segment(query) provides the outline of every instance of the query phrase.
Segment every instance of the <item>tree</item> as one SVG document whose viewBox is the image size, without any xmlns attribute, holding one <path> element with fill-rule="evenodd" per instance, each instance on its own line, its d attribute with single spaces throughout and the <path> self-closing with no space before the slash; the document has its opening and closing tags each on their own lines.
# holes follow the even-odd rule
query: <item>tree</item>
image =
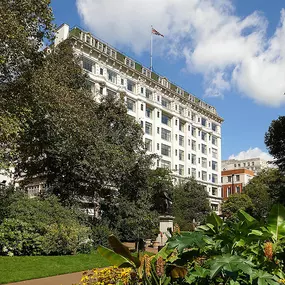
<svg viewBox="0 0 285 285">
<path fill-rule="evenodd" d="M 285 170 L 285 116 L 279 116 L 278 120 L 273 120 L 268 130 L 265 135 L 265 143 L 268 149 L 270 154 L 275 158 L 274 163 L 278 166 L 280 170 L 284 172 Z"/>
<path fill-rule="evenodd" d="M 40 49 L 43 43 L 44 39 L 48 40 L 52 39 L 54 27 L 52 23 L 53 17 L 49 0 L 24 0 L 20 1 L 4 0 L 0 4 L 0 16 L 1 20 L 0 33 L 0 128 L 0 168 L 9 169 L 13 164 L 15 157 L 17 144 L 20 134 L 23 130 L 23 126 L 29 113 L 29 108 L 25 102 L 25 94 L 19 95 L 19 90 L 22 83 L 21 76 L 23 73 L 31 71 L 41 64 L 44 59 L 43 53 Z"/>
<path fill-rule="evenodd" d="M 195 179 L 191 178 L 190 180 L 185 183 L 180 184 L 174 188 L 173 195 L 173 214 L 175 218 L 175 222 L 177 222 L 182 230 L 189 230 L 194 219 L 197 222 L 202 222 L 209 213 L 211 211 L 208 198 L 208 194 L 203 185 L 198 184 Z"/>
<path fill-rule="evenodd" d="M 264 170 L 254 177 L 251 180 L 245 187 L 244 191 L 251 199 L 254 207 L 253 208 L 252 213 L 255 217 L 259 218 L 263 218 L 267 217 L 268 213 L 271 208 L 273 204 L 279 203 L 285 205 L 285 199 L 284 195 L 285 187 L 285 178 L 283 174 L 277 169 L 268 168 Z"/>
<path fill-rule="evenodd" d="M 234 217 L 237 213 L 240 210 L 249 211 L 247 212 L 252 212 L 253 204 L 249 196 L 245 194 L 242 194 L 236 193 L 232 195 L 231 195 L 225 200 L 222 203 L 221 208 L 223 216 L 228 217 L 226 218 Z"/>
</svg>

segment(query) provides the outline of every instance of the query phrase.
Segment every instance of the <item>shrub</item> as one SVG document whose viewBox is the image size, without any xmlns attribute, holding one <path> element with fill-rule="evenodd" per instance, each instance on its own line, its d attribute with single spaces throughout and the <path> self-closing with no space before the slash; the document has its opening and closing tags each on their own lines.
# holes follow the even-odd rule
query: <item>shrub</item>
<svg viewBox="0 0 285 285">
<path fill-rule="evenodd" d="M 79 225 L 79 224 L 71 226 L 64 225 L 58 224 L 53 224 L 46 227 L 47 232 L 44 236 L 43 243 L 44 252 L 49 255 L 59 255 L 76 254 L 79 249 L 80 249 L 82 242 L 89 239 L 89 233 L 88 228 Z"/>
<path fill-rule="evenodd" d="M 93 243 L 94 248 L 96 248 L 100 245 L 102 245 L 108 247 L 109 245 L 108 238 L 114 231 L 110 229 L 107 225 L 100 223 L 98 223 L 91 228 L 92 234 L 91 236 Z"/>
<path fill-rule="evenodd" d="M 7 255 L 11 256 L 16 255 L 40 255 L 42 252 L 42 245 L 43 237 L 38 233 L 36 229 L 27 223 L 16 219 L 5 219 L 0 226 L 0 255 Z"/>
</svg>

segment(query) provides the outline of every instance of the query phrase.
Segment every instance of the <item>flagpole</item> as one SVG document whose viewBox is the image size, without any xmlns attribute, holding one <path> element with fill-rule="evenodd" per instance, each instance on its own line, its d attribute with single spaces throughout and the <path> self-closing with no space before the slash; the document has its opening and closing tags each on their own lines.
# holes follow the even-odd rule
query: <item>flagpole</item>
<svg viewBox="0 0 285 285">
<path fill-rule="evenodd" d="M 153 69 L 152 62 L 152 45 L 153 47 L 152 39 L 152 30 L 153 28 L 151 24 L 151 34 L 150 49 L 150 69 L 152 73 L 152 67 Z"/>
</svg>

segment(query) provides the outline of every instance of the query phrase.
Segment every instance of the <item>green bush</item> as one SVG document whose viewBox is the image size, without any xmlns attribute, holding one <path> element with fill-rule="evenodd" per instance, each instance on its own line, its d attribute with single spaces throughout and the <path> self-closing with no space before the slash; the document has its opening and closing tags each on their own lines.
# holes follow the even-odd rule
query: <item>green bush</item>
<svg viewBox="0 0 285 285">
<path fill-rule="evenodd" d="M 43 237 L 38 233 L 36 229 L 29 224 L 25 222 L 15 219 L 5 219 L 0 226 L 0 254 L 3 255 L 13 256 L 14 255 L 40 255 L 42 252 L 42 247 Z"/>
<path fill-rule="evenodd" d="M 107 247 L 109 246 L 108 238 L 113 232 L 107 225 L 100 223 L 98 223 L 91 228 L 92 234 L 91 236 L 93 243 L 94 248 L 97 248 L 99 245 Z"/>
<path fill-rule="evenodd" d="M 78 224 L 72 226 L 68 225 L 57 224 L 53 224 L 46 227 L 47 232 L 44 236 L 43 243 L 43 247 L 45 254 L 50 255 L 61 255 L 76 254 L 80 248 L 83 242 L 89 239 L 89 230 L 85 227 Z M 92 249 L 90 248 L 89 252 Z"/>
</svg>

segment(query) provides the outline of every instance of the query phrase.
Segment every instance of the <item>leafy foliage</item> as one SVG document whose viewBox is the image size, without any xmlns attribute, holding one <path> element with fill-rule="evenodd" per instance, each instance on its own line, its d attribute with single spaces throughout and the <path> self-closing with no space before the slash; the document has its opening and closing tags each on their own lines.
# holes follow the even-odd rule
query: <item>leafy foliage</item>
<svg viewBox="0 0 285 285">
<path fill-rule="evenodd" d="M 202 185 L 198 184 L 195 180 L 191 178 L 190 180 L 183 184 L 178 185 L 173 192 L 173 214 L 175 217 L 175 222 L 178 223 L 182 230 L 189 230 L 194 219 L 197 222 L 202 222 L 211 211 L 209 204 L 208 198 L 208 194 Z"/>
<path fill-rule="evenodd" d="M 274 157 L 274 164 L 276 164 L 283 173 L 285 170 L 285 116 L 279 116 L 277 120 L 273 120 L 268 130 L 265 135 L 265 143 L 268 149 L 270 154 Z"/>
<path fill-rule="evenodd" d="M 223 216 L 229 218 L 233 216 L 240 210 L 242 210 L 252 212 L 253 204 L 249 196 L 245 194 L 241 194 L 237 193 L 236 194 L 230 195 L 227 199 L 222 202 L 221 208 Z"/>
</svg>

